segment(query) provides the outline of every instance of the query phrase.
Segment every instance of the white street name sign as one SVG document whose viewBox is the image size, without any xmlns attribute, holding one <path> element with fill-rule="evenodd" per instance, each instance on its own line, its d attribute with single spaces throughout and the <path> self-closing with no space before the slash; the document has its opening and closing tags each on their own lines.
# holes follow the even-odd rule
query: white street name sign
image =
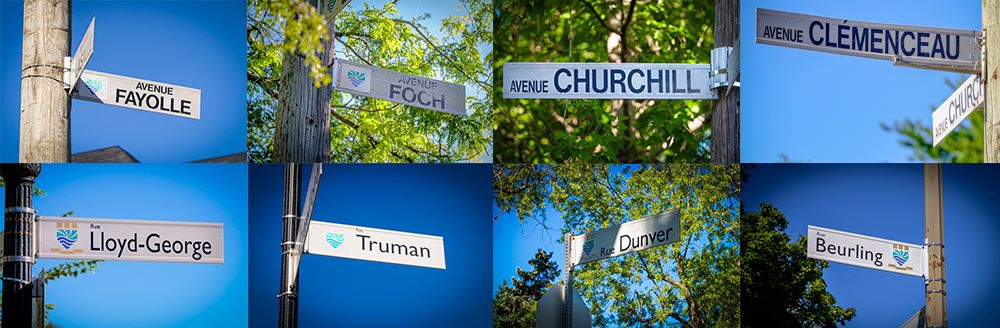
<svg viewBox="0 0 1000 328">
<path fill-rule="evenodd" d="M 710 64 L 617 63 L 545 63 L 509 62 L 503 64 L 503 98 L 580 99 L 717 99 L 717 95 L 710 89 Z"/>
<path fill-rule="evenodd" d="M 352 0 L 321 0 L 321 6 L 320 11 L 327 19 L 331 19 L 343 10 L 348 4 Z"/>
<path fill-rule="evenodd" d="M 81 79 L 84 83 L 77 85 L 73 97 L 77 99 L 164 114 L 194 119 L 200 119 L 200 101 L 201 90 L 187 87 L 94 71 L 84 70 Z"/>
<path fill-rule="evenodd" d="M 970 114 L 984 103 L 985 97 L 985 91 L 981 79 L 978 75 L 971 75 L 966 81 L 959 86 L 955 92 L 948 97 L 932 114 L 933 142 L 935 146 L 941 142 L 954 128 L 963 122 Z"/>
<path fill-rule="evenodd" d="M 977 41 L 980 31 L 872 23 L 808 15 L 757 8 L 756 39 L 758 43 L 789 47 L 846 55 L 888 60 L 900 59 L 905 63 L 909 63 L 958 68 L 962 71 L 974 72 L 980 60 L 981 49 Z"/>
<path fill-rule="evenodd" d="M 340 224 L 317 221 L 313 220 L 310 224 L 305 244 L 305 252 L 311 254 L 416 266 L 442 269 L 446 269 L 443 237 Z"/>
<path fill-rule="evenodd" d="M 170 262 L 203 263 L 224 264 L 224 251 L 223 224 L 217 223 L 137 220 L 101 219 L 65 217 L 43 217 L 38 221 L 38 258 L 108 260 Z"/>
<path fill-rule="evenodd" d="M 70 93 L 75 88 L 76 84 L 83 72 L 93 53 L 94 31 L 94 26 L 96 18 L 92 18 L 89 26 L 71 61 L 71 79 L 69 84 L 70 88 Z"/>
<path fill-rule="evenodd" d="M 342 91 L 358 95 L 390 101 L 410 106 L 434 110 L 457 115 L 466 115 L 466 95 L 464 85 L 451 83 L 390 70 L 341 59 L 337 59 L 335 66 L 335 88 Z"/>
<path fill-rule="evenodd" d="M 923 276 L 926 271 L 926 254 L 924 246 L 856 234 L 819 227 L 809 225 L 807 233 L 807 257 L 874 269 L 916 276 Z"/>
<path fill-rule="evenodd" d="M 634 252 L 660 246 L 680 241 L 680 215 L 678 210 L 672 210 L 649 217 L 624 223 L 620 225 L 602 229 L 597 231 L 573 237 L 572 246 L 572 265 L 575 265 Z"/>
</svg>

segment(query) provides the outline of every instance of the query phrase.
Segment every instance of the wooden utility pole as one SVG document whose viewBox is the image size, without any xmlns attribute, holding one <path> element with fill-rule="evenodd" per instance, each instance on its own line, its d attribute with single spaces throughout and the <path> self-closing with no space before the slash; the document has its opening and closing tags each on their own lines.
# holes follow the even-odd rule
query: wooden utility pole
<svg viewBox="0 0 1000 328">
<path fill-rule="evenodd" d="M 70 162 L 70 98 L 64 83 L 64 71 L 68 69 L 64 59 L 70 55 L 71 15 L 71 0 L 25 0 L 24 5 L 24 22 L 22 52 L 19 161 L 31 163 L 52 162 Z"/>
<path fill-rule="evenodd" d="M 994 0 L 982 0 L 982 23 L 986 40 L 984 47 L 985 59 L 982 80 L 985 85 L 985 129 L 984 148 L 985 152 L 984 163 L 1000 163 L 1000 1 Z"/>
<path fill-rule="evenodd" d="M 281 163 L 317 163 L 330 162 L 330 105 L 333 89 L 333 83 L 318 88 L 314 86 L 313 79 L 309 74 L 310 70 L 301 53 L 284 53 L 278 101 L 274 139 L 274 150 L 272 162 Z M 334 56 L 332 52 L 333 38 L 322 39 L 324 50 L 320 55 L 321 61 L 326 67 L 325 72 L 332 75 L 331 69 Z"/>
<path fill-rule="evenodd" d="M 732 164 L 740 162 L 740 117 L 739 106 L 740 92 L 739 88 L 717 88 L 720 98 L 713 102 L 710 159 L 713 164 Z M 734 47 L 739 37 L 739 0 L 715 0 L 715 26 L 714 33 L 715 47 Z M 730 75 L 736 72 L 729 72 Z"/>
<path fill-rule="evenodd" d="M 299 216 L 301 185 L 301 166 L 297 163 L 290 163 L 285 165 L 284 197 L 282 223 L 282 254 L 281 265 L 282 269 L 280 274 L 281 284 L 281 292 L 278 296 L 279 300 L 279 327 L 286 328 L 292 328 L 297 327 L 298 302 L 297 297 L 297 277 L 292 278 L 292 273 L 294 261 L 293 257 L 302 255 L 292 253 L 302 248 L 295 245 L 299 222 Z"/>
<path fill-rule="evenodd" d="M 925 292 L 926 302 L 925 306 L 927 327 L 947 327 L 946 309 L 945 266 L 943 235 L 943 214 L 941 168 L 941 164 L 924 164 L 925 226 L 925 242 L 927 246 L 928 260 L 928 275 L 925 279 Z"/>
<path fill-rule="evenodd" d="M 0 173 L 5 183 L 4 208 L 4 229 L 2 264 L 2 315 L 0 319 L 5 327 L 30 327 L 32 323 L 32 301 L 31 274 L 34 261 L 33 236 L 33 229 L 36 210 L 32 206 L 32 195 L 35 178 L 40 174 L 40 164 L 1 164 Z"/>
</svg>

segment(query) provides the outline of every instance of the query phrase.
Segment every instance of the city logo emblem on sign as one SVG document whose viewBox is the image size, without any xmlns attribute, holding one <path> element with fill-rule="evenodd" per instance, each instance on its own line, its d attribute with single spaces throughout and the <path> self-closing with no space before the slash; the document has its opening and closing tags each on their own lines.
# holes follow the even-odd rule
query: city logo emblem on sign
<svg viewBox="0 0 1000 328">
<path fill-rule="evenodd" d="M 909 252 L 903 250 L 897 249 L 896 248 L 893 252 L 892 256 L 895 261 L 901 266 L 905 264 L 908 261 L 909 257 Z"/>
<path fill-rule="evenodd" d="M 82 252 L 82 250 L 70 250 L 70 249 L 78 239 L 79 235 L 78 234 L 77 223 L 73 222 L 57 222 L 56 239 L 58 242 L 64 249 L 53 248 L 52 251 L 64 254 L 73 254 Z"/>
<path fill-rule="evenodd" d="M 913 270 L 913 268 L 909 266 L 903 266 L 908 262 L 910 255 L 909 246 L 896 244 L 893 244 L 893 248 L 892 257 L 898 265 L 894 265 L 890 263 L 889 266 L 899 270 Z"/>
<path fill-rule="evenodd" d="M 592 250 L 593 250 L 594 244 L 594 240 L 589 240 L 583 243 L 583 250 L 585 254 L 585 255 L 589 256 L 590 255 Z"/>
<path fill-rule="evenodd" d="M 342 234 L 334 233 L 330 232 L 326 234 L 326 240 L 332 247 L 336 249 L 337 248 L 344 242 L 344 235 Z"/>
<path fill-rule="evenodd" d="M 363 83 L 365 83 L 364 82 L 366 78 L 366 74 L 363 73 L 358 71 L 353 70 L 349 70 L 347 74 L 347 76 L 351 83 L 356 87 Z"/>
<path fill-rule="evenodd" d="M 90 92 L 90 93 L 99 98 L 103 99 L 106 95 L 105 87 L 107 84 L 107 80 L 99 77 L 88 77 L 83 79 L 85 85 Z"/>
</svg>

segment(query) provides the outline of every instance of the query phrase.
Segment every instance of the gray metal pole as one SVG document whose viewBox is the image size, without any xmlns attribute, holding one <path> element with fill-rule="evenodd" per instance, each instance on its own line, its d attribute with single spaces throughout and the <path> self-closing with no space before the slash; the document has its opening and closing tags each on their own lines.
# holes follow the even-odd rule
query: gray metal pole
<svg viewBox="0 0 1000 328">
<path fill-rule="evenodd" d="M 24 4 L 24 22 L 22 52 L 19 163 L 70 162 L 70 98 L 63 82 L 64 72 L 66 68 L 65 58 L 70 56 L 71 14 L 71 0 L 26 0 Z"/>
<path fill-rule="evenodd" d="M 293 257 L 302 255 L 294 253 L 301 249 L 295 245 L 299 221 L 299 216 L 301 185 L 301 165 L 296 163 L 290 163 L 285 165 L 284 200 L 282 222 L 282 242 L 281 247 L 282 251 L 281 270 L 281 287 L 279 297 L 279 327 L 286 328 L 292 328 L 297 327 L 297 316 L 298 310 L 297 287 L 298 281 L 297 277 L 292 280 L 291 273 L 293 269 Z"/>
<path fill-rule="evenodd" d="M 927 245 L 928 259 L 928 276 L 925 281 L 925 297 L 926 321 L 928 327 L 947 327 L 946 302 L 945 262 L 943 236 L 943 214 L 941 168 L 941 164 L 924 164 L 925 224 L 925 241 Z"/>
<path fill-rule="evenodd" d="M 30 285 L 32 266 L 34 262 L 33 233 L 35 211 L 32 207 L 32 192 L 35 179 L 40 173 L 40 164 L 1 164 L 0 173 L 5 182 L 4 209 L 4 229 L 2 267 L 2 315 L 0 319 L 5 327 L 30 327 L 32 318 L 32 289 Z"/>
<path fill-rule="evenodd" d="M 565 254 L 564 263 L 564 276 L 563 293 L 564 315 L 563 320 L 565 328 L 572 328 L 573 318 L 572 311 L 573 307 L 572 303 L 573 299 L 573 273 L 574 265 L 572 262 L 572 245 L 573 233 L 566 233 L 564 237 L 564 250 Z"/>
<path fill-rule="evenodd" d="M 32 328 L 45 328 L 45 288 L 46 272 L 43 268 L 38 276 L 34 279 L 32 285 L 33 313 Z"/>
</svg>

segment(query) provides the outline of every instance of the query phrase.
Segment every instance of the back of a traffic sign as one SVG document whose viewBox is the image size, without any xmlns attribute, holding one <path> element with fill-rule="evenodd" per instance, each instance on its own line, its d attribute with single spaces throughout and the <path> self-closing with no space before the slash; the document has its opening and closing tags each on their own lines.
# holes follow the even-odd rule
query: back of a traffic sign
<svg viewBox="0 0 1000 328">
<path fill-rule="evenodd" d="M 552 284 L 548 290 L 538 302 L 536 309 L 536 328 L 560 328 L 565 327 L 563 320 L 564 306 L 565 303 L 562 298 L 562 293 L 563 285 L 558 284 Z M 573 299 L 572 303 L 573 309 L 572 328 L 592 328 L 590 311 L 581 295 L 574 289 L 572 295 Z"/>
</svg>

